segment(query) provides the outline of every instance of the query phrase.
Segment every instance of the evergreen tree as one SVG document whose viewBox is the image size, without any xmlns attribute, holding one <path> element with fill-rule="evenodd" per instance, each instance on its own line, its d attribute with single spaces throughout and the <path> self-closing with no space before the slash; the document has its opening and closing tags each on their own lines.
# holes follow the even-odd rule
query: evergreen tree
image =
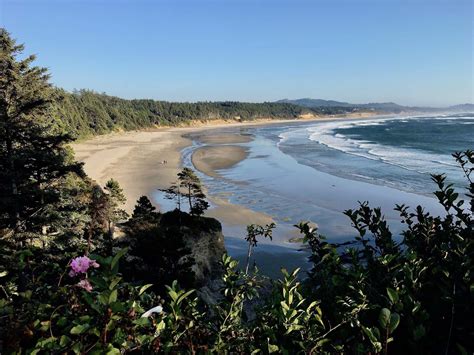
<svg viewBox="0 0 474 355">
<path fill-rule="evenodd" d="M 182 171 L 178 173 L 179 186 L 184 189 L 185 192 L 182 194 L 188 199 L 190 214 L 199 216 L 202 215 L 209 206 L 208 202 L 205 201 L 206 195 L 204 194 L 200 180 L 193 170 L 189 168 L 185 167 Z"/>
<path fill-rule="evenodd" d="M 147 196 L 141 196 L 137 201 L 137 203 L 134 208 L 134 210 L 132 214 L 132 219 L 137 221 L 138 220 L 154 220 L 159 214 L 156 210 L 156 209 L 155 205 L 154 207 L 151 202 Z"/>
<path fill-rule="evenodd" d="M 128 213 L 119 207 L 126 202 L 126 198 L 124 194 L 122 189 L 117 181 L 111 178 L 106 184 L 104 188 L 107 193 L 107 218 L 108 226 L 109 238 L 112 239 L 116 223 L 120 221 L 128 218 Z"/>
<path fill-rule="evenodd" d="M 92 247 L 92 242 L 95 235 L 99 234 L 103 231 L 108 219 L 108 200 L 107 196 L 99 185 L 93 185 L 89 195 L 89 200 L 87 204 L 87 210 L 89 218 L 89 222 L 87 226 L 87 245 L 86 254 L 91 251 Z"/>
<path fill-rule="evenodd" d="M 60 179 L 72 171 L 81 172 L 80 165 L 73 162 L 68 150 L 63 146 L 71 141 L 70 137 L 61 133 L 52 114 L 51 104 L 58 99 L 57 92 L 50 84 L 47 69 L 33 66 L 34 56 L 29 56 L 24 59 L 17 59 L 24 49 L 23 45 L 18 45 L 5 29 L 0 29 L 0 227 L 9 235 L 18 232 L 39 233 L 51 220 L 51 212 L 59 198 Z"/>
<path fill-rule="evenodd" d="M 171 200 L 175 200 L 176 204 L 176 209 L 180 211 L 181 211 L 181 209 L 182 197 L 183 197 L 179 187 L 179 183 L 177 182 L 172 184 L 169 188 L 163 189 L 159 189 L 159 191 L 164 193 L 165 194 L 165 198 Z"/>
</svg>

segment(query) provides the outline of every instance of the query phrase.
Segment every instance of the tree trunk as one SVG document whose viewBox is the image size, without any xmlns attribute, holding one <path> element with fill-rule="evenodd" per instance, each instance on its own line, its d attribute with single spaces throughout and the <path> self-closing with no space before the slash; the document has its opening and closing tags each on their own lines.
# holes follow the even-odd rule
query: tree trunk
<svg viewBox="0 0 474 355">
<path fill-rule="evenodd" d="M 10 178 L 11 193 L 12 197 L 12 208 L 9 213 L 12 223 L 13 228 L 16 229 L 19 227 L 20 219 L 19 207 L 18 194 L 18 188 L 16 178 L 16 172 L 15 165 L 13 157 L 13 143 L 11 139 L 9 130 L 7 128 L 6 136 L 7 136 L 6 140 L 7 156 L 8 163 L 10 170 L 9 178 Z"/>
<path fill-rule="evenodd" d="M 114 225 L 113 221 L 109 220 L 108 223 L 108 231 L 109 237 L 111 241 L 113 240 L 114 230 Z"/>
<path fill-rule="evenodd" d="M 93 230 L 92 220 L 91 223 L 89 226 L 88 235 L 87 244 L 87 248 L 85 252 L 86 257 L 89 253 L 91 249 L 92 240 Z"/>
<path fill-rule="evenodd" d="M 249 267 L 250 259 L 252 252 L 252 245 L 250 242 L 249 244 L 247 256 L 246 265 L 245 274 L 248 275 L 248 271 Z"/>
<path fill-rule="evenodd" d="M 192 205 L 191 190 L 191 186 L 188 186 L 188 195 L 189 209 L 191 215 L 192 212 Z"/>
<path fill-rule="evenodd" d="M 115 229 L 115 225 L 113 221 L 109 221 L 108 226 L 108 231 L 109 239 L 108 244 L 109 252 L 112 253 L 113 251 L 113 238 Z"/>
</svg>

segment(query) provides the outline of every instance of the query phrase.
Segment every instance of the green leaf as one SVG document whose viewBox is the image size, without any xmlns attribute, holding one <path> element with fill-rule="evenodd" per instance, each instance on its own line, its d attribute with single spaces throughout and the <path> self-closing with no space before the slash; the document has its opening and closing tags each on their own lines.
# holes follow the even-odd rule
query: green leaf
<svg viewBox="0 0 474 355">
<path fill-rule="evenodd" d="M 196 290 L 190 290 L 186 292 L 179 296 L 178 300 L 177 301 L 178 305 L 180 303 L 191 294 Z"/>
<path fill-rule="evenodd" d="M 113 290 L 121 280 L 121 277 L 114 277 L 112 281 L 109 286 L 109 290 Z"/>
<path fill-rule="evenodd" d="M 128 252 L 128 248 L 124 248 L 117 252 L 117 253 L 113 258 L 111 264 L 111 270 L 113 270 L 115 266 L 118 262 L 121 257 Z"/>
<path fill-rule="evenodd" d="M 89 325 L 88 324 L 85 324 L 81 325 L 77 325 L 71 329 L 70 334 L 76 335 L 81 334 L 86 331 L 89 327 Z"/>
<path fill-rule="evenodd" d="M 414 340 L 416 341 L 420 339 L 425 336 L 426 332 L 426 331 L 423 325 L 417 325 L 413 331 Z"/>
<path fill-rule="evenodd" d="M 178 298 L 178 292 L 177 294 L 174 290 L 170 289 L 169 288 L 168 295 L 170 296 L 171 300 L 176 302 Z"/>
<path fill-rule="evenodd" d="M 108 300 L 109 304 L 115 302 L 116 302 L 117 298 L 117 290 L 113 290 L 110 294 L 109 298 Z"/>
<path fill-rule="evenodd" d="M 373 333 L 376 338 L 377 339 L 381 339 L 381 336 L 379 328 L 375 327 L 373 327 L 372 330 Z"/>
<path fill-rule="evenodd" d="M 105 291 L 98 295 L 98 299 L 101 304 L 103 305 L 107 305 L 108 301 L 108 300 L 110 296 L 109 292 L 107 292 Z"/>
<path fill-rule="evenodd" d="M 116 313 L 125 312 L 127 309 L 126 304 L 121 302 L 114 302 L 110 304 L 110 309 L 111 307 L 112 312 Z"/>
<path fill-rule="evenodd" d="M 268 343 L 268 351 L 269 353 L 273 353 L 278 352 L 279 348 L 277 345 L 275 345 Z"/>
<path fill-rule="evenodd" d="M 64 326 L 68 323 L 68 319 L 66 317 L 63 317 L 59 318 L 56 322 L 56 326 L 62 327 Z"/>
<path fill-rule="evenodd" d="M 387 290 L 386 290 L 391 303 L 394 304 L 398 302 L 399 298 L 397 291 L 391 288 L 387 288 Z"/>
<path fill-rule="evenodd" d="M 121 354 L 119 349 L 118 349 L 114 347 L 110 344 L 109 343 L 107 350 L 106 355 L 119 355 Z"/>
<path fill-rule="evenodd" d="M 81 342 L 77 342 L 72 346 L 71 350 L 76 354 L 81 354 L 82 345 Z"/>
<path fill-rule="evenodd" d="M 398 326 L 400 321 L 400 317 L 398 313 L 393 313 L 390 315 L 389 326 L 389 333 L 392 333 Z"/>
<path fill-rule="evenodd" d="M 86 324 L 84 323 L 89 323 L 91 321 L 91 317 L 88 315 L 83 315 L 85 316 L 80 316 L 77 320 L 81 323 Z"/>
<path fill-rule="evenodd" d="M 135 320 L 132 322 L 136 325 L 142 326 L 149 325 L 150 323 L 149 319 L 147 318 L 139 318 Z"/>
<path fill-rule="evenodd" d="M 158 333 L 165 329 L 166 325 L 164 321 L 162 319 L 155 327 L 156 332 L 158 332 Z"/>
<path fill-rule="evenodd" d="M 67 335 L 62 335 L 60 339 L 59 345 L 62 347 L 66 346 L 69 342 L 70 341 L 69 337 L 65 336 Z"/>
<path fill-rule="evenodd" d="M 388 327 L 391 313 L 389 309 L 385 308 L 382 308 L 379 315 L 379 322 L 383 329 Z"/>
<path fill-rule="evenodd" d="M 106 326 L 106 330 L 109 332 L 110 330 L 114 329 L 115 325 L 115 321 L 112 319 L 110 320 L 109 321 Z"/>
<path fill-rule="evenodd" d="M 139 291 L 139 295 L 142 295 L 146 290 L 152 286 L 154 285 L 152 284 L 147 284 L 143 286 L 142 286 Z"/>
<path fill-rule="evenodd" d="M 362 329 L 367 336 L 368 336 L 369 340 L 373 343 L 377 342 L 378 340 L 376 336 L 371 328 L 363 327 L 362 328 Z M 373 328 L 376 329 L 378 328 Z"/>
<path fill-rule="evenodd" d="M 39 324 L 41 324 L 40 330 L 45 331 L 47 331 L 49 329 L 50 325 L 50 321 L 43 321 Z"/>
<path fill-rule="evenodd" d="M 455 344 L 461 355 L 466 355 L 470 354 L 468 352 L 461 344 L 457 343 Z"/>
<path fill-rule="evenodd" d="M 5 277 L 8 273 L 8 271 L 4 271 L 0 272 L 0 277 Z"/>
</svg>

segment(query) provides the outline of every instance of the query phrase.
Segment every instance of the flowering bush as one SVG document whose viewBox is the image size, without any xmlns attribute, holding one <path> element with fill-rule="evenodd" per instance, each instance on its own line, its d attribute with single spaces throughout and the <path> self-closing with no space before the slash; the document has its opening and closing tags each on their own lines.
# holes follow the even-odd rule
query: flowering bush
<svg viewBox="0 0 474 355">
<path fill-rule="evenodd" d="M 377 354 L 400 353 L 450 353 L 469 354 L 474 349 L 472 320 L 474 316 L 473 298 L 474 252 L 474 184 L 471 180 L 474 163 L 474 152 L 455 155 L 469 182 L 467 203 L 461 200 L 450 184 L 446 185 L 444 176 L 432 176 L 439 189 L 436 195 L 446 212 L 444 216 L 433 217 L 418 206 L 412 213 L 406 206 L 396 206 L 406 226 L 402 240 L 394 239 L 380 210 L 371 208 L 365 202 L 358 209 L 345 211 L 357 231 L 356 245 L 338 253 L 340 246 L 331 244 L 306 222 L 298 225 L 311 252 L 310 260 L 313 266 L 308 278 L 298 278 L 298 270 L 291 272 L 284 270 L 282 280 L 266 284 L 256 275 L 239 271 L 236 261 L 226 255 L 221 259 L 223 270 L 221 296 L 215 304 L 205 304 L 198 299 L 194 290 L 182 290 L 176 281 L 167 287 L 163 298 L 149 291 L 150 285 L 140 286 L 124 281 L 118 270 L 119 259 L 127 252 L 125 248 L 114 256 L 102 257 L 95 255 L 76 257 L 66 266 L 53 263 L 32 263 L 34 258 L 40 259 L 43 254 L 34 249 L 21 250 L 2 256 L 2 260 L 16 260 L 9 271 L 1 271 L 0 316 L 4 353 L 74 353 L 78 354 L 171 353 L 364 353 Z M 21 285 L 23 275 L 32 276 L 28 288 Z M 266 292 L 266 297 L 255 307 L 260 292 Z M 69 271 L 73 279 L 61 277 Z"/>
<path fill-rule="evenodd" d="M 70 264 L 71 268 L 71 271 L 69 272 L 69 276 L 73 277 L 74 276 L 82 274 L 86 274 L 90 267 L 97 268 L 99 267 L 99 264 L 94 260 L 90 259 L 86 256 L 82 256 L 84 257 L 78 257 L 72 260 Z"/>
<path fill-rule="evenodd" d="M 87 273 L 90 268 L 97 268 L 100 266 L 95 260 L 91 259 L 86 256 L 77 257 L 72 260 L 70 264 L 71 269 L 69 273 L 69 277 L 74 277 L 78 276 L 83 278 L 77 283 L 77 286 L 87 291 L 87 292 L 91 292 L 93 288 L 88 278 L 87 277 Z"/>
<path fill-rule="evenodd" d="M 156 296 L 143 293 L 148 286 L 143 287 L 133 286 L 123 281 L 118 271 L 118 261 L 125 254 L 126 250 L 122 250 L 114 257 L 103 258 L 99 256 L 91 257 L 84 256 L 74 258 L 70 263 L 70 276 L 82 278 L 78 283 L 70 283 L 66 280 L 50 293 L 50 298 L 42 311 L 43 316 L 33 322 L 34 332 L 37 339 L 32 349 L 32 354 L 41 351 L 50 353 L 61 352 L 88 353 L 88 352 L 118 354 L 120 349 L 130 349 L 147 345 L 153 338 L 153 329 L 147 326 L 147 322 L 140 322 L 140 315 L 144 312 L 144 308 L 159 301 Z M 91 275 L 91 269 L 96 271 Z"/>
</svg>

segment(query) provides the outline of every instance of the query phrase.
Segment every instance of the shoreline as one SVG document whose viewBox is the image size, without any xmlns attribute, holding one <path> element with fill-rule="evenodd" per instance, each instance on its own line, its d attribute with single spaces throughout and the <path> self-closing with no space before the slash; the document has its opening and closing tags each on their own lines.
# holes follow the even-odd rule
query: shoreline
<svg viewBox="0 0 474 355">
<path fill-rule="evenodd" d="M 216 170 L 230 167 L 245 159 L 248 154 L 243 147 L 235 144 L 247 142 L 253 138 L 241 136 L 237 139 L 235 134 L 206 134 L 207 131 L 212 132 L 220 128 L 245 127 L 275 125 L 286 123 L 302 123 L 387 117 L 375 114 L 364 115 L 360 114 L 347 116 L 273 120 L 262 119 L 250 122 L 218 122 L 212 121 L 181 127 L 162 127 L 137 131 L 115 132 L 71 144 L 77 160 L 84 163 L 84 169 L 88 176 L 102 186 L 111 178 L 117 180 L 123 189 L 127 200 L 124 209 L 131 214 L 139 197 L 146 194 L 158 209 L 161 205 L 154 200 L 153 194 L 158 189 L 167 188 L 176 180 L 176 176 L 182 166 L 181 151 L 191 145 L 193 139 L 203 139 L 203 143 L 210 144 L 202 148 L 200 157 L 195 156 L 193 163 L 196 169 L 210 176 L 218 174 Z M 209 200 L 215 207 L 205 212 L 207 216 L 216 218 L 223 224 L 234 226 L 253 223 L 264 224 L 275 222 L 271 216 L 231 203 L 226 199 L 215 196 L 208 196 Z M 225 154 L 218 154 L 222 149 L 225 144 Z"/>
</svg>

